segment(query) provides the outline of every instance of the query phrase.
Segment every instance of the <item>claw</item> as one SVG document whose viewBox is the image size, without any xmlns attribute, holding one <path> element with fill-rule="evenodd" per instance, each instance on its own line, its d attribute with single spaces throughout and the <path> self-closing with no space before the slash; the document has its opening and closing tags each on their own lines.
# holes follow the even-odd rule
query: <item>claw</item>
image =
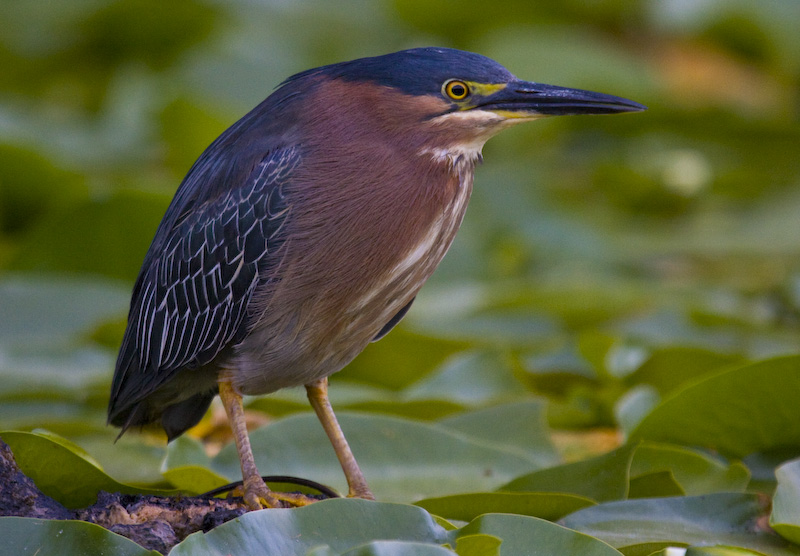
<svg viewBox="0 0 800 556">
<path fill-rule="evenodd" d="M 351 488 L 350 492 L 348 493 L 347 498 L 356 498 L 375 501 L 375 497 L 365 483 L 362 488 Z"/>
<path fill-rule="evenodd" d="M 259 486 L 254 480 L 252 485 L 246 486 L 239 486 L 230 493 L 235 496 L 241 496 L 250 511 L 268 508 L 286 508 L 306 506 L 318 501 L 320 499 L 299 493 L 288 493 L 272 491 L 262 480 Z"/>
<path fill-rule="evenodd" d="M 277 493 L 273 492 L 274 496 L 289 507 L 299 507 L 306 506 L 318 501 L 319 499 L 299 493 Z"/>
<path fill-rule="evenodd" d="M 243 499 L 250 510 L 257 510 L 265 508 L 276 508 L 281 507 L 281 503 L 275 495 L 259 477 L 254 477 L 253 480 L 245 480 L 243 486 L 244 494 Z"/>
</svg>

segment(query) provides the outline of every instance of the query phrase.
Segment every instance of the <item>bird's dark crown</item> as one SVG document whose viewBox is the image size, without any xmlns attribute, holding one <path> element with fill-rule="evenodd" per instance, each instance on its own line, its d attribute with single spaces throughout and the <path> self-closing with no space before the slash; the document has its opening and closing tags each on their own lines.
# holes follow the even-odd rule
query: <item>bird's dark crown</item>
<svg viewBox="0 0 800 556">
<path fill-rule="evenodd" d="M 505 83 L 515 78 L 512 74 L 500 64 L 484 56 L 469 52 L 446 48 L 427 47 L 405 50 L 379 56 L 362 58 L 345 62 L 324 66 L 299 73 L 287 79 L 284 84 L 309 76 L 317 75 L 333 79 L 368 82 L 391 87 L 411 95 L 438 94 L 444 82 L 450 79 L 457 79 L 482 83 Z"/>
</svg>

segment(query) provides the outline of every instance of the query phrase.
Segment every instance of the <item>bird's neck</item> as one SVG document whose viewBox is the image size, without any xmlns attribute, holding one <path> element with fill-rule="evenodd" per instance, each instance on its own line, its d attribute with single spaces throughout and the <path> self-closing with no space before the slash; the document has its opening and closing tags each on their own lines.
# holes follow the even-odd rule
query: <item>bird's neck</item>
<svg viewBox="0 0 800 556">
<path fill-rule="evenodd" d="M 424 147 L 419 152 L 419 156 L 432 158 L 435 163 L 440 164 L 445 164 L 460 174 L 472 171 L 476 163 L 482 161 L 482 152 L 483 142 L 478 143 L 460 143 L 454 144 L 448 147 Z"/>
</svg>

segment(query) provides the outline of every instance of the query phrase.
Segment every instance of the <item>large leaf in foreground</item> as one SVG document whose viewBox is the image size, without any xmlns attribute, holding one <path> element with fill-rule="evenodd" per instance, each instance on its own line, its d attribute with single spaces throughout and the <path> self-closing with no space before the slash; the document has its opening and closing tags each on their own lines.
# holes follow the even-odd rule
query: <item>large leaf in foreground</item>
<svg viewBox="0 0 800 556">
<path fill-rule="evenodd" d="M 679 545 L 722 545 L 739 546 L 756 550 L 772 556 L 800 555 L 800 548 L 790 544 L 760 524 L 765 522 L 766 508 L 757 494 L 720 493 L 702 496 L 640 499 L 605 503 L 580 510 L 563 519 L 561 523 L 570 528 L 587 533 L 623 550 L 627 554 L 649 554 L 660 548 Z"/>
<path fill-rule="evenodd" d="M 586 535 L 540 519 L 506 514 L 486 514 L 460 529 L 447 531 L 425 510 L 411 506 L 350 499 L 335 499 L 296 509 L 251 512 L 205 533 L 195 533 L 174 548 L 169 556 L 246 554 L 254 556 L 323 556 L 356 555 L 405 556 L 453 554 L 446 546 L 454 547 L 461 556 L 489 556 L 497 554 L 498 544 L 504 554 L 529 554 L 534 546 L 536 556 L 562 556 L 567 553 L 585 556 L 620 556 L 618 552 L 603 542 Z M 90 554 L 112 554 L 116 556 L 154 556 L 158 553 L 145 550 L 131 541 L 95 525 L 83 522 L 4 517 L 0 519 L 0 537 L 10 554 L 35 553 L 39 556 L 84 556 Z"/>
<path fill-rule="evenodd" d="M 800 390 L 800 355 L 767 360 L 726 371 L 703 380 L 677 392 L 658 406 L 642 420 L 631 434 L 631 439 L 645 439 L 712 448 L 728 456 L 742 457 L 751 453 L 784 446 L 800 446 L 800 404 L 797 400 L 797 394 Z"/>
<path fill-rule="evenodd" d="M 504 449 L 436 425 L 392 417 L 343 413 L 339 416 L 340 424 L 371 487 L 378 499 L 386 501 L 412 501 L 423 497 L 444 495 L 469 490 L 491 490 L 514 477 L 538 467 L 535 461 L 520 454 L 520 450 Z M 300 476 L 334 486 L 345 492 L 342 471 L 331 446 L 316 417 L 308 413 L 286 417 L 251 433 L 250 438 L 259 468 L 263 474 Z M 238 459 L 232 445 L 227 445 L 212 462 L 212 469 L 234 481 L 241 477 Z"/>
<path fill-rule="evenodd" d="M 2 553 L 12 555 L 29 554 L 39 556 L 79 556 L 107 554 L 117 556 L 159 556 L 158 552 L 146 550 L 131 540 L 111 532 L 97 525 L 81 521 L 63 520 L 50 520 L 16 517 L 0 517 L 0 539 L 2 539 Z"/>
<path fill-rule="evenodd" d="M 205 534 L 195 533 L 170 552 L 171 556 L 203 554 L 224 556 L 229 554 L 268 555 L 304 555 L 312 547 L 329 545 L 336 554 L 373 540 L 397 540 L 419 542 L 440 545 L 447 542 L 447 533 L 426 511 L 412 506 L 378 503 L 352 499 L 332 499 L 294 510 L 268 510 L 248 513 Z"/>
<path fill-rule="evenodd" d="M 459 548 L 459 554 L 487 554 L 468 550 L 486 546 L 490 536 L 501 539 L 501 554 L 530 554 L 533 546 L 537 556 L 562 556 L 566 554 L 580 554 L 584 556 L 619 556 L 619 552 L 602 542 L 583 534 L 546 521 L 526 516 L 491 514 L 482 516 L 460 529 L 446 531 L 423 509 L 410 506 L 351 499 L 335 499 L 292 510 L 270 510 L 248 513 L 205 534 L 193 534 L 170 552 L 170 556 L 195 555 L 222 556 L 232 554 L 298 556 L 310 553 L 328 556 L 345 554 L 357 547 L 352 554 L 437 554 L 443 551 L 431 551 L 426 547 L 445 545 Z M 420 552 L 407 552 L 409 542 L 421 544 Z M 488 550 L 497 546 L 493 541 Z M 386 543 L 374 541 L 402 541 Z M 378 549 L 386 547 L 387 553 Z"/>
<path fill-rule="evenodd" d="M 120 483 L 109 476 L 103 470 L 90 456 L 77 446 L 58 436 L 43 432 L 2 431 L 0 436 L 11 448 L 15 458 L 22 472 L 32 479 L 38 488 L 45 494 L 50 496 L 69 508 L 76 508 L 93 504 L 100 490 L 135 494 L 144 492 L 164 495 L 175 494 L 175 492 L 156 489 L 148 489 Z"/>
</svg>

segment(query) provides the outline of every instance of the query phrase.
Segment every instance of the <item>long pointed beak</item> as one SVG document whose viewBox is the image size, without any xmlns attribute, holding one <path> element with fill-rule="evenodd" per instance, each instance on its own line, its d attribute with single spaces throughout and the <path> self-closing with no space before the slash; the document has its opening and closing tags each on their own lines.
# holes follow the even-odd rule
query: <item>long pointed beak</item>
<svg viewBox="0 0 800 556">
<path fill-rule="evenodd" d="M 612 114 L 626 112 L 636 112 L 646 110 L 645 106 L 625 98 L 589 91 L 517 80 L 510 82 L 502 89 L 484 98 L 475 108 L 507 113 L 511 116 L 520 117 L 542 115 Z"/>
</svg>

